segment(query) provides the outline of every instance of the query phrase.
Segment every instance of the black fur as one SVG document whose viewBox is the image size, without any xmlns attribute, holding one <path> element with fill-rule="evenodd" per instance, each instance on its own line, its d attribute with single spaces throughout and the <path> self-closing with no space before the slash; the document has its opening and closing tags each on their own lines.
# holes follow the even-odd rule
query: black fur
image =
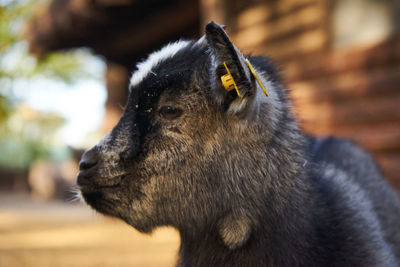
<svg viewBox="0 0 400 267">
<path fill-rule="evenodd" d="M 244 62 L 244 57 L 230 41 L 222 28 L 213 22 L 206 26 L 206 36 L 196 42 L 187 42 L 176 52 L 157 61 L 139 83 L 132 85 L 126 109 L 119 123 L 108 136 L 83 156 L 78 182 L 86 202 L 100 212 L 120 218 L 142 232 L 150 232 L 158 226 L 169 225 L 179 230 L 181 238 L 178 266 L 398 266 L 400 257 L 400 202 L 396 193 L 384 180 L 381 173 L 369 155 L 351 142 L 334 138 L 316 139 L 302 133 L 290 111 L 290 103 L 278 73 L 269 59 L 260 57 L 249 57 L 270 92 L 269 98 L 262 95 Z M 224 73 L 223 61 L 227 63 L 244 98 L 239 98 L 235 91 L 225 92 L 219 79 Z M 160 110 L 166 106 L 181 110 L 183 114 L 173 119 L 163 117 Z"/>
</svg>

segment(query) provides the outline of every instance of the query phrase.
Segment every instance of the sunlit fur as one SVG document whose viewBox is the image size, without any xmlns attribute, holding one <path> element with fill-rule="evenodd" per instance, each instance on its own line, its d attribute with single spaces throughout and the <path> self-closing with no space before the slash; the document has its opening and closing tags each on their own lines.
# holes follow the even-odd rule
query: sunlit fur
<svg viewBox="0 0 400 267">
<path fill-rule="evenodd" d="M 147 75 L 152 74 L 157 75 L 151 70 L 163 61 L 167 60 L 169 58 L 173 57 L 177 52 L 183 48 L 188 45 L 189 41 L 176 41 L 178 42 L 168 44 L 160 50 L 151 54 L 147 59 L 137 65 L 137 70 L 133 74 L 130 80 L 130 87 L 133 87 L 140 83 Z"/>
</svg>

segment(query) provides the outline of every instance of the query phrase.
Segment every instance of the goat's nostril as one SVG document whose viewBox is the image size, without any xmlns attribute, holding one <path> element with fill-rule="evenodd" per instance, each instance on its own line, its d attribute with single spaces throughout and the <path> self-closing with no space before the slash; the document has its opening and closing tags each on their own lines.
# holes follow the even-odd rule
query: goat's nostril
<svg viewBox="0 0 400 267">
<path fill-rule="evenodd" d="M 97 157 L 96 153 L 92 150 L 88 150 L 83 154 L 80 163 L 79 161 L 79 166 L 80 170 L 90 169 L 90 168 L 94 167 L 97 163 Z"/>
<path fill-rule="evenodd" d="M 88 169 L 96 165 L 98 163 L 96 162 L 90 162 L 84 161 L 80 161 L 79 166 L 80 170 Z"/>
</svg>

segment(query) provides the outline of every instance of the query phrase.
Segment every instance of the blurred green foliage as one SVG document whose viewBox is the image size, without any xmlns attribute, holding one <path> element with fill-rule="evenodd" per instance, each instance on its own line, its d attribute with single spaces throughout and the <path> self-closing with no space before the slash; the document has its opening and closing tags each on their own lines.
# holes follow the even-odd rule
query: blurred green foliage
<svg viewBox="0 0 400 267">
<path fill-rule="evenodd" d="M 64 157 L 69 153 L 62 147 L 58 147 L 55 145 L 57 142 L 55 134 L 58 128 L 64 124 L 65 120 L 57 114 L 51 113 L 38 112 L 25 104 L 18 104 L 10 113 L 6 121 L 0 124 L 0 166 L 15 169 L 27 169 L 31 163 L 37 159 L 42 158 L 49 158 L 56 159 L 61 153 Z"/>
<path fill-rule="evenodd" d="M 74 50 L 48 54 L 39 60 L 29 54 L 27 44 L 21 37 L 27 22 L 38 5 L 42 5 L 48 1 L 32 0 L 15 0 L 8 3 L 4 6 L 0 6 L 0 78 L 18 79 L 23 78 L 45 77 L 59 79 L 65 82 L 70 83 L 78 81 L 82 78 L 88 78 L 91 74 L 83 67 L 85 62 L 90 55 L 87 51 L 78 49 Z"/>
<path fill-rule="evenodd" d="M 73 83 L 91 76 L 90 72 L 84 69 L 84 63 L 90 55 L 86 50 L 74 50 L 49 54 L 39 60 L 28 53 L 28 44 L 21 37 L 25 26 L 37 6 L 48 2 L 39 0 L 0 0 L 0 167 L 26 169 L 34 161 L 39 158 L 53 158 L 57 155 L 64 154 L 65 148 L 56 147 L 55 136 L 58 129 L 64 124 L 65 120 L 57 114 L 40 112 L 34 110 L 22 102 L 16 95 L 16 90 L 27 90 L 31 88 L 17 88 L 24 84 L 28 84 L 36 79 L 52 79 L 60 80 L 66 83 Z"/>
</svg>

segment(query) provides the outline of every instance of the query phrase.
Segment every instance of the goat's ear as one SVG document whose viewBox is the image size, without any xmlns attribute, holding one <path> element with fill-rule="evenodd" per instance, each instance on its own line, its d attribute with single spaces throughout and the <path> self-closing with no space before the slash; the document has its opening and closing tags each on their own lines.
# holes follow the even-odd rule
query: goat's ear
<svg viewBox="0 0 400 267">
<path fill-rule="evenodd" d="M 247 66 L 246 59 L 230 40 L 223 27 L 214 22 L 210 22 L 206 27 L 206 32 L 205 36 L 210 49 L 211 65 L 211 84 L 217 100 L 217 103 L 223 105 L 226 109 L 228 113 L 238 115 L 244 115 L 250 106 L 255 96 L 255 88 L 254 79 L 251 79 L 249 68 Z M 232 84 L 231 90 L 227 91 L 223 85 L 221 79 L 228 72 L 226 68 L 228 68 L 236 85 L 236 89 Z"/>
</svg>

